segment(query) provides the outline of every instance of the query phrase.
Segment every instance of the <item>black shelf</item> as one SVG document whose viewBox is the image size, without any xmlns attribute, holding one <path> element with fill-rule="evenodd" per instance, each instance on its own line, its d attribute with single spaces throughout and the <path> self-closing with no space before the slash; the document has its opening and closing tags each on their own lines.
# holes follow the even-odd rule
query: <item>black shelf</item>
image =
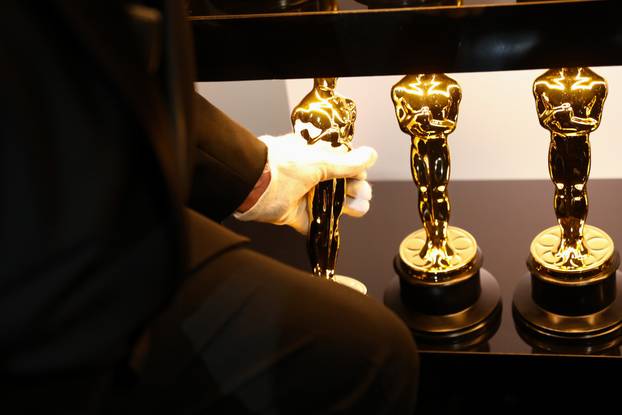
<svg viewBox="0 0 622 415">
<path fill-rule="evenodd" d="M 622 28 L 618 2 L 603 0 L 591 1 L 564 1 L 492 5 L 366 10 L 226 16 L 190 16 L 197 51 L 198 81 L 215 81 L 306 78 L 321 76 L 359 76 L 399 74 L 425 72 L 469 72 L 532 69 L 565 66 L 601 66 L 622 64 Z"/>
<path fill-rule="evenodd" d="M 452 209 L 451 223 L 469 231 L 475 236 L 484 256 L 484 267 L 493 274 L 500 286 L 503 306 L 500 324 L 487 340 L 463 348 L 454 344 L 432 347 L 419 343 L 421 366 L 418 414 L 517 413 L 543 412 L 550 409 L 554 413 L 579 413 L 579 407 L 587 407 L 587 414 L 620 407 L 619 382 L 608 381 L 622 372 L 622 338 L 618 338 L 611 347 L 601 350 L 598 346 L 581 348 L 566 344 L 543 344 L 524 335 L 515 323 L 512 313 L 512 298 L 519 279 L 527 271 L 526 262 L 530 242 L 539 231 L 555 223 L 552 192 L 553 184 L 548 180 L 518 180 L 514 181 L 456 181 L 449 184 Z M 370 211 L 361 219 L 343 217 L 341 221 L 341 245 L 337 267 L 338 273 L 356 278 L 366 284 L 369 296 L 381 302 L 394 274 L 393 261 L 401 241 L 406 235 L 421 226 L 417 211 L 417 190 L 411 181 L 372 182 L 374 195 Z M 304 237 L 289 227 L 231 220 L 224 225 L 251 238 L 251 248 L 297 268 L 309 270 Z M 587 222 L 606 230 L 616 243 L 622 242 L 622 223 L 619 219 L 619 207 L 622 202 L 622 180 L 589 180 L 590 210 Z"/>
</svg>

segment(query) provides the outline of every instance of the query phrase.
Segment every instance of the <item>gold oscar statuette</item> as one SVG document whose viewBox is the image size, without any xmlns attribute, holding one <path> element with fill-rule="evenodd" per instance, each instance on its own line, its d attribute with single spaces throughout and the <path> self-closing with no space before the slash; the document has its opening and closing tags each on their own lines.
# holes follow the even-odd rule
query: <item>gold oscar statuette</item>
<svg viewBox="0 0 622 415">
<path fill-rule="evenodd" d="M 533 239 L 527 263 L 529 273 L 524 276 L 516 289 L 514 299 L 514 315 L 517 327 L 543 338 L 576 340 L 593 342 L 600 339 L 612 341 L 622 328 L 622 307 L 616 299 L 616 273 L 619 263 L 619 257 L 611 237 L 602 229 L 586 224 L 588 209 L 588 180 L 591 162 L 590 135 L 600 124 L 608 89 L 606 80 L 587 67 L 549 69 L 534 81 L 533 90 L 537 114 L 541 126 L 551 132 L 548 159 L 549 174 L 554 185 L 554 211 L 557 218 L 557 225 L 544 230 Z"/>
<path fill-rule="evenodd" d="M 350 151 L 356 116 L 356 107 L 353 101 L 340 95 L 335 92 L 337 78 L 316 78 L 312 89 L 293 110 L 291 120 L 295 130 L 311 145 L 322 145 L 329 146 L 336 151 Z M 313 274 L 342 284 L 365 294 L 367 290 L 364 284 L 353 278 L 335 274 L 335 269 L 340 243 L 339 221 L 346 198 L 346 178 L 322 181 L 308 194 L 308 201 L 310 225 L 307 246 Z"/>
<path fill-rule="evenodd" d="M 447 137 L 456 129 L 462 92 L 457 82 L 444 74 L 417 74 L 406 76 L 393 86 L 391 95 L 400 129 L 410 137 L 410 167 L 413 179 L 418 191 L 417 210 L 423 227 L 407 236 L 401 243 L 395 261 L 395 267 L 399 277 L 395 279 L 385 292 L 385 303 L 404 318 L 416 335 L 423 341 L 469 339 L 474 342 L 490 334 L 489 328 L 496 324 L 501 306 L 498 284 L 492 275 L 481 267 L 483 260 L 475 238 L 467 231 L 449 224 L 451 210 L 448 190 L 450 173 L 450 156 Z"/>
</svg>

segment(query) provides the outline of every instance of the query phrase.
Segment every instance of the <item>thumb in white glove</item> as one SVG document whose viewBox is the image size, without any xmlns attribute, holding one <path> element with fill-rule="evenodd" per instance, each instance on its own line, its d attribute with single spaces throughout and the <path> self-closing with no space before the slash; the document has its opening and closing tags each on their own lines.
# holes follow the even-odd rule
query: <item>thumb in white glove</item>
<svg viewBox="0 0 622 415">
<path fill-rule="evenodd" d="M 236 212 L 233 216 L 242 221 L 257 221 L 290 226 L 303 234 L 307 234 L 309 226 L 307 193 L 320 182 L 335 178 L 349 178 L 346 182 L 346 191 L 347 197 L 343 213 L 357 217 L 363 216 L 369 209 L 369 202 L 372 196 L 371 187 L 366 180 L 366 170 L 374 164 L 377 158 L 377 153 L 373 148 L 364 146 L 348 152 L 343 148 L 331 147 L 329 142 L 318 142 L 313 145 L 308 145 L 306 140 L 299 135 L 293 133 L 276 137 L 267 135 L 259 137 L 268 147 L 268 163 L 270 168 L 271 180 L 265 192 L 252 207 L 243 213 Z"/>
</svg>

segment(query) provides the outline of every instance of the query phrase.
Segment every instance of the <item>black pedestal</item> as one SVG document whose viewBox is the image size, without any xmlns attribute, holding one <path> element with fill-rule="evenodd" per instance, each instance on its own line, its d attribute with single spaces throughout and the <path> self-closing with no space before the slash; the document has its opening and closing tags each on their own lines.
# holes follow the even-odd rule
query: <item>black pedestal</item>
<svg viewBox="0 0 622 415">
<path fill-rule="evenodd" d="M 413 277 L 398 256 L 395 260 L 395 266 L 398 276 L 392 279 L 384 294 L 384 303 L 396 313 L 409 327 L 418 341 L 435 349 L 450 350 L 467 350 L 481 346 L 494 334 L 500 323 L 501 305 L 499 285 L 491 273 L 481 267 L 481 255 L 478 251 L 478 259 L 473 266 L 462 273 L 445 280 L 435 281 Z"/>
<path fill-rule="evenodd" d="M 516 286 L 513 302 L 513 317 L 521 338 L 533 346 L 547 350 L 554 350 L 559 348 L 576 349 L 585 354 L 597 353 L 618 346 L 622 340 L 622 273 L 617 270 L 619 263 L 619 256 L 617 251 L 610 261 L 598 272 L 584 277 L 578 276 L 566 279 L 558 275 L 553 275 L 537 267 L 534 260 L 530 257 L 527 262 L 530 272 L 525 273 Z"/>
</svg>

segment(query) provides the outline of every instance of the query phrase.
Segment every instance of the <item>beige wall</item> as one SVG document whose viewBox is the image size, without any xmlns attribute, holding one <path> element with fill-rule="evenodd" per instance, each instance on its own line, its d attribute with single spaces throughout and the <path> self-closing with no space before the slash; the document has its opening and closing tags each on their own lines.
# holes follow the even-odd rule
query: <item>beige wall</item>
<svg viewBox="0 0 622 415">
<path fill-rule="evenodd" d="M 196 84 L 196 90 L 233 119 L 246 127 L 257 135 L 268 133 L 273 134 L 280 132 L 285 132 L 290 129 L 289 112 L 289 105 L 285 81 L 279 80 L 227 82 L 201 83 Z"/>
<path fill-rule="evenodd" d="M 548 177 L 547 158 L 549 139 L 548 132 L 538 124 L 531 88 L 532 82 L 543 70 L 448 74 L 458 81 L 463 90 L 463 95 L 457 129 L 449 138 L 452 161 L 452 180 L 542 179 Z M 338 92 L 356 101 L 358 114 L 354 141 L 359 145 L 371 145 L 377 149 L 380 157 L 370 172 L 371 180 L 410 180 L 409 161 L 409 139 L 397 126 L 389 93 L 391 87 L 401 76 L 340 78 L 338 82 Z M 312 80 L 236 82 L 199 84 L 199 90 L 213 102 L 257 134 L 278 134 L 290 130 L 289 112 L 312 87 Z M 601 126 L 592 135 L 592 178 L 622 178 L 622 97 L 622 67 L 594 67 L 595 71 L 605 77 L 609 84 L 609 95 L 606 102 Z"/>
</svg>

